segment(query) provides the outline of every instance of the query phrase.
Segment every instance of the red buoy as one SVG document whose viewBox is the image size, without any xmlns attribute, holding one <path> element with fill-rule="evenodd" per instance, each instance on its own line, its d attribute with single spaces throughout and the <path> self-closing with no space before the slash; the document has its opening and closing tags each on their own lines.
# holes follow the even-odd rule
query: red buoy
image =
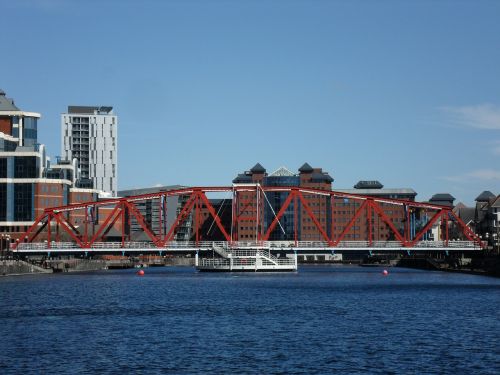
<svg viewBox="0 0 500 375">
<path fill-rule="evenodd" d="M 144 270 L 140 269 L 142 270 L 137 271 L 136 275 L 137 274 L 139 276 L 144 276 L 145 273 Z"/>
<path fill-rule="evenodd" d="M 384 269 L 382 273 L 383 273 L 384 276 L 386 276 L 390 273 L 388 271 Z"/>
</svg>

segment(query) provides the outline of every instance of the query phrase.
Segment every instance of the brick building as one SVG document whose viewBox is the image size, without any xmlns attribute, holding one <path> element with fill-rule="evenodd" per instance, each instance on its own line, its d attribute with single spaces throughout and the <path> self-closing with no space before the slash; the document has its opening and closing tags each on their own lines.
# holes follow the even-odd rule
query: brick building
<svg viewBox="0 0 500 375">
<path fill-rule="evenodd" d="M 241 192 L 237 198 L 236 214 L 237 218 L 235 238 L 240 241 L 254 241 L 260 239 L 263 232 L 271 223 L 288 196 L 288 192 L 268 192 L 264 194 L 261 190 L 258 195 L 255 191 Z M 247 184 L 258 184 L 265 187 L 272 186 L 293 186 L 331 191 L 333 179 L 327 172 L 323 172 L 321 168 L 312 168 L 307 162 L 300 167 L 296 175 L 286 168 L 282 167 L 268 175 L 265 168 L 258 162 L 252 169 L 240 174 L 233 180 L 233 184 L 240 186 Z M 329 197 L 305 193 L 304 198 L 311 210 L 318 219 L 324 231 L 330 233 L 330 222 Z M 297 212 L 298 216 L 297 228 L 300 239 L 314 241 L 323 238 L 302 205 L 298 202 Z M 271 240 L 294 240 L 294 202 L 292 202 L 285 212 L 278 226 L 274 229 L 269 238 Z M 258 220 L 259 226 L 255 225 Z"/>
<path fill-rule="evenodd" d="M 239 193 L 236 204 L 236 213 L 237 217 L 235 239 L 242 241 L 255 241 L 270 224 L 288 196 L 288 192 L 270 192 L 257 196 L 255 189 Z M 283 167 L 268 175 L 265 168 L 258 162 L 252 169 L 238 175 L 233 181 L 234 185 L 241 186 L 259 184 L 263 186 L 293 186 L 328 191 L 332 190 L 333 178 L 320 168 L 313 168 L 307 163 L 301 166 L 296 174 Z M 334 239 L 339 237 L 363 202 L 356 199 L 347 199 L 336 197 L 332 203 L 330 196 L 324 195 L 303 193 L 304 198 L 310 210 L 318 220 L 319 224 L 324 232 L 331 238 L 333 233 Z M 334 189 L 335 191 L 381 198 L 387 198 L 414 201 L 417 194 L 412 188 L 401 188 L 391 189 L 385 188 L 379 181 L 360 181 L 351 189 Z M 408 213 L 402 206 L 385 203 L 379 203 L 383 211 L 392 221 L 402 235 L 404 231 L 405 222 L 410 218 L 411 231 L 416 233 L 425 221 L 417 211 Z M 298 202 L 298 240 L 305 241 L 324 241 L 323 237 L 308 213 L 305 206 Z M 270 235 L 269 240 L 294 240 L 294 202 L 292 201 L 280 220 L 279 224 Z M 363 211 L 356 220 L 353 226 L 345 235 L 344 240 L 368 240 L 369 224 L 367 214 Z M 373 214 L 371 219 L 372 223 L 372 240 L 378 241 L 394 240 L 394 235 L 388 225 L 377 215 Z M 256 217 L 262 218 L 256 227 Z"/>
<path fill-rule="evenodd" d="M 387 198 L 414 201 L 417 194 L 412 188 L 386 188 L 378 181 L 360 181 L 351 189 L 334 189 L 340 192 L 370 196 L 376 198 Z M 333 224 L 334 230 L 334 234 L 336 238 L 340 235 L 362 203 L 361 200 L 336 198 L 334 204 Z M 379 205 L 402 235 L 404 231 L 404 226 L 407 219 L 407 213 L 402 206 L 380 202 Z M 346 240 L 364 240 L 368 239 L 369 227 L 368 219 L 365 212 L 362 212 L 351 229 L 344 238 Z M 394 240 L 394 235 L 388 225 L 376 215 L 372 214 L 372 240 L 378 241 Z M 409 219 L 416 223 L 419 218 L 417 212 L 412 212 Z M 417 231 L 417 225 L 412 225 L 413 231 Z"/>
<path fill-rule="evenodd" d="M 45 208 L 66 205 L 73 202 L 94 201 L 98 199 L 98 191 L 94 190 L 90 181 L 81 177 L 77 161 L 57 160 L 54 165 L 46 155 L 45 145 L 38 143 L 38 121 L 41 116 L 37 113 L 20 110 L 6 94 L 0 90 L 0 232 L 10 236 L 12 242 L 28 229 Z M 82 224 L 85 214 L 80 212 L 72 212 L 67 214 L 72 222 L 77 226 Z"/>
</svg>

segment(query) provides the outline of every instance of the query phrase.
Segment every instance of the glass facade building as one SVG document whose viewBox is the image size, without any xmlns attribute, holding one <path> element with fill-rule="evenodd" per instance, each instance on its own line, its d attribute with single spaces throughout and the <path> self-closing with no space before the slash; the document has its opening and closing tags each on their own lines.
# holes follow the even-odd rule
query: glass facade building
<svg viewBox="0 0 500 375">
<path fill-rule="evenodd" d="M 93 200 L 97 195 L 91 184 L 83 189 L 79 187 L 80 172 L 76 161 L 58 160 L 56 164 L 51 165 L 50 160 L 46 157 L 45 146 L 38 143 L 38 121 L 40 114 L 21 110 L 15 106 L 13 100 L 7 97 L 4 91 L 0 90 L 0 233 L 10 233 L 13 240 L 26 230 L 46 208 L 69 204 L 72 198 L 72 194 L 84 196 L 86 200 Z"/>
<path fill-rule="evenodd" d="M 39 120 L 35 117 L 25 117 L 23 123 L 23 140 L 24 138 L 23 146 L 34 146 L 37 142 L 37 120 Z"/>
<path fill-rule="evenodd" d="M 275 229 L 270 234 L 269 240 L 274 241 L 286 240 L 289 241 L 294 240 L 294 219 L 295 203 L 293 200 L 284 213 Z M 265 228 L 268 228 L 271 224 L 288 197 L 289 193 L 287 192 L 265 192 L 266 198 L 264 204 L 264 222 Z M 291 173 L 287 175 L 272 174 L 263 178 L 263 186 L 272 186 L 276 187 L 283 186 L 300 186 L 300 178 L 297 176 Z M 297 226 L 298 232 L 300 235 L 300 217 L 297 221 Z M 300 203 L 298 203 L 297 211 L 300 216 Z"/>
</svg>

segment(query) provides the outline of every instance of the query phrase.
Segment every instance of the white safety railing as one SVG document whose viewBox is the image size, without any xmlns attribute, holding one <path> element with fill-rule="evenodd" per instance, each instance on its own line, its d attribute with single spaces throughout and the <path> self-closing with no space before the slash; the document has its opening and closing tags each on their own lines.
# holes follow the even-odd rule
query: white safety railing
<svg viewBox="0 0 500 375">
<path fill-rule="evenodd" d="M 232 265 L 235 266 L 255 266 L 256 262 L 256 258 L 234 258 L 232 261 Z"/>
<path fill-rule="evenodd" d="M 218 268 L 226 268 L 230 266 L 230 261 L 229 259 L 219 258 L 203 258 L 199 259 L 199 266 L 203 267 Z"/>
<path fill-rule="evenodd" d="M 13 250 L 36 251 L 55 249 L 59 250 L 70 249 L 93 250 L 91 249 L 130 250 L 166 249 L 169 250 L 213 250 L 226 259 L 230 253 L 233 257 L 252 256 L 256 256 L 257 251 L 264 250 L 276 251 L 283 250 L 308 249 L 333 249 L 337 248 L 352 249 L 361 249 L 365 248 L 372 249 L 394 249 L 405 248 L 401 242 L 397 241 L 373 241 L 371 244 L 367 241 L 342 241 L 333 247 L 326 241 L 298 241 L 296 245 L 293 241 L 273 241 L 247 242 L 201 241 L 197 243 L 194 241 L 175 241 L 169 242 L 161 247 L 150 241 L 138 241 L 124 242 L 123 247 L 121 242 L 97 242 L 93 243 L 90 249 L 81 248 L 76 242 L 51 242 L 50 245 L 46 242 L 26 243 L 19 243 L 16 248 L 14 244 L 10 245 Z M 477 242 L 467 241 L 449 240 L 451 241 L 420 241 L 410 248 L 451 249 L 479 249 Z"/>
</svg>

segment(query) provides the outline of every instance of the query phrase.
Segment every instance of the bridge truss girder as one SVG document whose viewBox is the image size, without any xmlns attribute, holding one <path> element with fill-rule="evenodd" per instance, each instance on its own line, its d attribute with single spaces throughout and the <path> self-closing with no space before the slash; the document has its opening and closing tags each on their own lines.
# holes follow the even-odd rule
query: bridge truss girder
<svg viewBox="0 0 500 375">
<path fill-rule="evenodd" d="M 130 239 L 130 233 L 126 227 L 133 219 L 157 248 L 166 248 L 174 239 L 176 233 L 185 221 L 192 217 L 194 239 L 196 243 L 203 240 L 203 236 L 200 232 L 202 221 L 201 212 L 205 210 L 221 234 L 224 240 L 230 243 L 238 241 L 238 227 L 242 221 L 254 223 L 257 241 L 268 241 L 272 233 L 279 227 L 283 229 L 280 221 L 288 210 L 293 212 L 293 238 L 296 245 L 299 240 L 299 202 L 303 215 L 313 223 L 321 239 L 327 243 L 329 247 L 337 247 L 355 227 L 356 223 L 363 220 L 367 228 L 366 239 L 370 246 L 374 240 L 374 219 L 384 222 L 396 240 L 404 247 L 413 248 L 435 224 L 440 223 L 442 228 L 441 239 L 447 244 L 450 239 L 449 222 L 453 222 L 463 236 L 483 248 L 481 240 L 449 207 L 418 202 L 298 187 L 264 187 L 257 184 L 247 184 L 228 187 L 192 187 L 121 198 L 106 199 L 94 202 L 87 202 L 45 209 L 19 241 L 24 242 L 40 242 L 45 235 L 49 249 L 52 243 L 61 242 L 61 233 L 64 233 L 82 249 L 91 249 L 96 242 L 104 241 L 112 228 L 120 232 L 122 249 Z M 218 213 L 207 197 L 209 193 L 221 193 L 232 194 L 232 221 L 225 227 Z M 273 219 L 266 228 L 264 221 L 264 209 L 268 194 L 274 192 L 288 195 L 277 212 L 273 211 Z M 166 214 L 166 199 L 174 196 L 187 198 L 169 229 L 162 222 Z M 324 209 L 330 211 L 330 227 L 323 226 L 311 206 L 311 200 L 305 197 L 324 197 L 329 206 Z M 337 224 L 335 220 L 335 205 L 340 200 L 355 202 L 355 208 L 346 225 Z M 137 203 L 148 201 L 158 205 L 159 223 L 150 223 L 141 213 Z M 410 226 L 410 214 L 417 211 L 432 215 L 423 227 L 412 232 Z M 401 221 L 403 228 L 399 230 L 384 208 L 396 208 L 405 216 Z M 73 213 L 77 212 L 84 217 L 83 224 L 77 227 L 72 221 Z M 255 204 L 244 202 L 238 198 L 241 193 L 252 194 Z M 97 224 L 92 215 L 100 209 L 100 219 Z"/>
</svg>

